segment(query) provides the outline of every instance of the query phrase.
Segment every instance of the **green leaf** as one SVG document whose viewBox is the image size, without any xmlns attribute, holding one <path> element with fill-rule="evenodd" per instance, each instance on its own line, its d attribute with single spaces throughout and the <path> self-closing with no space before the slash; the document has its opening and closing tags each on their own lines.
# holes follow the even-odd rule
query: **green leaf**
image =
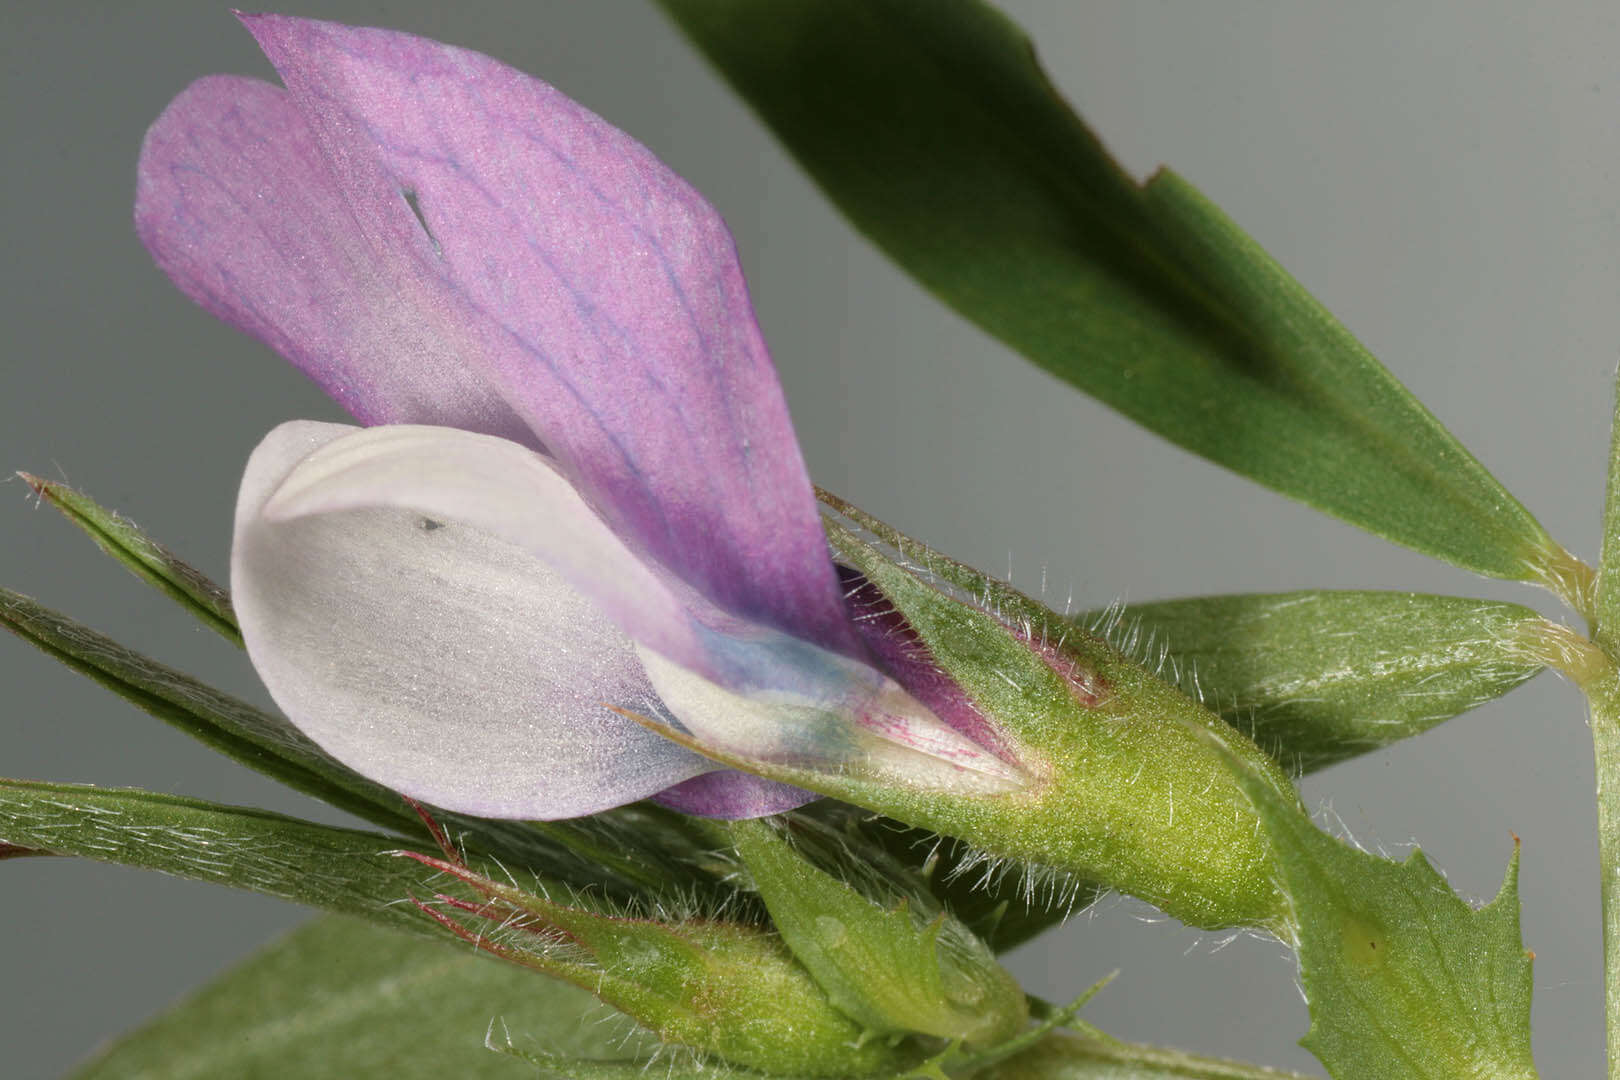
<svg viewBox="0 0 1620 1080">
<path fill-rule="evenodd" d="M 730 827 L 736 849 L 765 902 L 779 934 L 836 1007 L 872 1034 L 915 1033 L 960 1040 L 971 1047 L 1004 1042 L 1023 1028 L 1028 1016 L 1024 995 L 1010 975 L 996 963 L 989 949 L 949 914 L 917 907 L 923 896 L 902 897 L 891 906 L 877 902 L 812 864 L 767 822 L 741 820 Z"/>
<path fill-rule="evenodd" d="M 1575 564 L 1519 503 L 1321 306 L 1220 212 L 1170 172 L 1141 187 L 1120 169 L 1050 84 L 1020 29 L 977 0 L 660 0 L 666 11 L 768 125 L 854 225 L 942 300 L 1041 366 L 1188 450 L 1380 535 L 1483 574 L 1560 584 Z"/>
<path fill-rule="evenodd" d="M 535 1074 L 533 1068 L 486 1047 L 486 1034 L 500 1046 L 509 1034 L 516 1044 L 535 1044 L 557 1054 L 603 1057 L 653 1049 L 652 1040 L 634 1035 L 632 1025 L 580 989 L 442 942 L 432 942 L 343 918 L 319 918 L 262 950 L 240 966 L 118 1042 L 74 1074 L 73 1080 L 282 1080 L 292 1076 L 307 1080 L 522 1080 Z"/>
<path fill-rule="evenodd" d="M 182 605 L 206 625 L 237 646 L 243 643 L 227 591 L 187 564 L 119 513 L 106 509 L 86 495 L 66 485 L 22 472 L 17 474 L 39 495 L 85 532 L 101 549 L 116 558 L 134 573 Z"/>
<path fill-rule="evenodd" d="M 1201 597 L 1130 606 L 1079 617 L 1131 653 L 1158 663 L 1160 674 L 1171 678 L 1288 767 L 1307 773 L 1411 736 L 1507 692 L 1544 669 L 1528 639 L 1548 624 L 1537 612 L 1517 604 L 1410 593 L 1345 591 L 1302 592 Z"/>
<path fill-rule="evenodd" d="M 589 990 L 666 1040 L 713 1054 L 744 1067 L 762 1065 L 772 1072 L 857 1076 L 889 1071 L 922 1055 L 906 1043 L 859 1042 L 860 1027 L 833 1007 L 776 935 L 760 927 L 672 910 L 623 912 L 538 874 L 523 883 L 503 865 L 401 852 L 409 843 L 396 837 L 324 826 L 259 810 L 229 807 L 149 792 L 0 780 L 0 843 L 116 863 L 227 885 L 368 919 L 383 926 L 446 938 L 453 933 L 477 948 Z"/>
<path fill-rule="evenodd" d="M 1252 798 L 1276 849 L 1279 872 L 1293 908 L 1301 981 L 1311 1012 L 1312 1026 L 1301 1042 L 1321 1060 L 1335 1080 L 1455 1080 L 1460 1077 L 1535 1078 L 1530 1046 L 1531 956 L 1520 943 L 1517 845 L 1498 896 L 1477 911 L 1459 897 L 1418 850 L 1400 864 L 1369 854 L 1322 833 L 1297 806 L 1279 799 L 1269 784 L 1234 759 L 1233 767 Z"/>
<path fill-rule="evenodd" d="M 138 707 L 244 765 L 368 821 L 424 842 L 431 839 L 419 818 L 397 794 L 337 762 L 280 717 L 258 709 L 134 651 L 22 595 L 0 588 L 0 624 L 71 668 L 86 675 Z M 543 869 L 549 876 L 624 899 L 645 891 L 683 891 L 719 907 L 735 897 L 735 891 L 718 879 L 707 858 L 707 841 L 681 816 L 646 803 L 575 821 L 532 823 L 492 820 L 438 810 L 433 814 L 469 851 Z"/>
<path fill-rule="evenodd" d="M 326 826 L 256 809 L 223 806 L 189 798 L 144 791 L 0 779 L 0 843 L 153 870 L 234 887 L 368 919 L 379 924 L 424 933 L 435 932 L 434 925 L 404 900 L 412 896 L 430 897 L 446 888 L 431 870 L 410 859 L 391 854 L 409 843 L 398 837 Z"/>
<path fill-rule="evenodd" d="M 0 623 L 72 668 L 234 760 L 363 819 L 426 839 L 421 823 L 396 793 L 363 777 L 333 759 L 282 718 L 261 711 L 140 654 L 19 594 L 0 588 Z M 579 886 L 603 887 L 624 898 L 642 889 L 686 889 L 722 905 L 734 895 L 702 867 L 701 843 L 672 813 L 650 804 L 616 809 L 589 821 L 521 823 L 480 819 L 436 809 L 435 816 L 455 831 L 459 841 L 477 851 L 540 867 Z M 228 591 L 183 562 L 124 517 L 66 485 L 19 473 L 40 497 L 57 508 L 105 550 L 236 645 L 242 643 Z"/>
<path fill-rule="evenodd" d="M 369 821 L 426 839 L 420 820 L 397 795 L 330 758 L 285 720 L 257 709 L 129 649 L 22 595 L 0 588 L 0 623 L 63 663 L 238 762 Z M 579 887 L 601 888 L 624 900 L 642 891 L 683 891 L 720 908 L 737 895 L 713 874 L 704 842 L 678 815 L 650 803 L 619 808 L 589 819 L 552 822 L 517 822 L 482 819 L 435 809 L 435 816 L 454 831 L 459 842 L 477 852 L 547 869 L 548 873 Z M 243 645 L 227 591 L 184 563 L 125 518 L 68 486 L 19 472 L 39 496 L 59 509 L 105 550 L 238 646 Z"/>
</svg>

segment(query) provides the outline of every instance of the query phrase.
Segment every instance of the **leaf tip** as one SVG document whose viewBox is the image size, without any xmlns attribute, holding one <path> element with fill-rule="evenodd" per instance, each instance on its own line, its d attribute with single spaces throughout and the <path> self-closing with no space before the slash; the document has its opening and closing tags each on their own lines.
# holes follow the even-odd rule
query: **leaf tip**
<svg viewBox="0 0 1620 1080">
<path fill-rule="evenodd" d="M 35 856 L 47 856 L 55 854 L 53 852 L 0 842 L 0 860 L 15 858 Z"/>
</svg>

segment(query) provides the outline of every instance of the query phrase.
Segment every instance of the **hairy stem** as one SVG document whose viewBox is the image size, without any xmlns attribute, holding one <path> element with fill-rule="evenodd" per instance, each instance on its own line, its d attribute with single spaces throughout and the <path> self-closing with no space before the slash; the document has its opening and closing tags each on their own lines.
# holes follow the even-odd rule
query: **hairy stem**
<svg viewBox="0 0 1620 1080">
<path fill-rule="evenodd" d="M 1590 617 L 1594 639 L 1608 662 L 1581 684 L 1589 699 L 1596 765 L 1601 884 L 1604 936 L 1607 1037 L 1610 1080 L 1620 1080 L 1620 888 L 1616 887 L 1615 876 L 1620 870 L 1620 677 L 1614 661 L 1620 654 L 1620 397 L 1616 397 L 1616 422 L 1611 429 L 1611 451 L 1603 520 L 1603 540 Z"/>
<path fill-rule="evenodd" d="M 1542 562 L 1536 567 L 1536 575 L 1539 581 L 1570 608 L 1590 624 L 1595 623 L 1597 617 L 1596 606 L 1598 582 L 1598 571 L 1559 545 L 1552 549 L 1545 553 Z"/>
<path fill-rule="evenodd" d="M 1620 676 L 1612 668 L 1604 677 L 1585 686 L 1589 703 L 1595 760 L 1605 969 L 1606 1021 L 1610 1080 L 1620 1080 Z"/>
</svg>

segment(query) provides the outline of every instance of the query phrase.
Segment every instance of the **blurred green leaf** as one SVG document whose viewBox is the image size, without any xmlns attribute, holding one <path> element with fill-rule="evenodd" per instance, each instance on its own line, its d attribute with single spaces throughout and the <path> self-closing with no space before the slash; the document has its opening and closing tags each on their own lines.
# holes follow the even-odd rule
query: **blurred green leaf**
<svg viewBox="0 0 1620 1080">
<path fill-rule="evenodd" d="M 1234 758 L 1233 769 L 1254 801 L 1277 854 L 1278 872 L 1292 904 L 1302 987 L 1312 1015 L 1311 1029 L 1300 1042 L 1316 1055 L 1336 1080 L 1456 1080 L 1460 1077 L 1535 1078 L 1530 1046 L 1531 958 L 1520 939 L 1516 848 L 1498 897 L 1477 910 L 1460 898 L 1418 850 L 1400 864 L 1372 855 L 1322 833 L 1299 807 L 1280 799 L 1266 781 Z"/>
<path fill-rule="evenodd" d="M 1171 678 L 1288 767 L 1306 773 L 1411 736 L 1507 692 L 1544 668 L 1527 650 L 1526 638 L 1547 623 L 1537 612 L 1516 604 L 1412 593 L 1349 591 L 1303 591 L 1290 593 L 1211 596 L 1136 605 L 1078 617 L 1131 653 L 1159 664 L 1160 675 Z"/>
<path fill-rule="evenodd" d="M 122 515 L 98 505 L 92 498 L 62 483 L 46 480 L 24 472 L 17 474 L 39 495 L 85 532 L 101 549 L 120 561 L 134 573 L 182 605 L 206 625 L 237 646 L 243 643 L 227 591 L 187 564 Z"/>
<path fill-rule="evenodd" d="M 496 1046 L 533 1044 L 557 1054 L 602 1057 L 653 1049 L 653 1040 L 635 1034 L 630 1022 L 579 989 L 453 945 L 427 941 L 349 919 L 328 916 L 316 920 L 262 950 L 241 965 L 101 1053 L 73 1076 L 73 1080 L 278 1080 L 294 1076 L 305 1080 L 518 1080 L 534 1076 L 533 1068 L 486 1046 L 486 1034 Z"/>
<path fill-rule="evenodd" d="M 945 302 L 1033 361 L 1172 441 L 1270 487 L 1402 544 L 1488 575 L 1560 584 L 1573 561 L 1527 512 L 1340 324 L 1240 230 L 1178 177 L 1166 171 L 1142 187 L 1120 169 L 1050 84 L 1022 31 L 991 7 L 970 0 L 659 0 L 666 11 L 770 127 L 853 224 Z"/>
</svg>

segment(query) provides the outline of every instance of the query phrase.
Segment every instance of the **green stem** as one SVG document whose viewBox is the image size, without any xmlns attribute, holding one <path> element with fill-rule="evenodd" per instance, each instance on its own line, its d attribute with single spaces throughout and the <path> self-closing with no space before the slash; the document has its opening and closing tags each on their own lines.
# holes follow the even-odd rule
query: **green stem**
<svg viewBox="0 0 1620 1080">
<path fill-rule="evenodd" d="M 1620 1080 L 1620 893 L 1614 876 L 1620 872 L 1620 675 L 1614 660 L 1620 656 L 1620 394 L 1617 393 L 1603 521 L 1603 543 L 1588 614 L 1595 642 L 1607 661 L 1581 683 L 1589 701 L 1596 765 L 1602 907 L 1604 923 L 1606 1011 L 1610 1080 Z"/>
<path fill-rule="evenodd" d="M 1598 571 L 1557 543 L 1549 541 L 1549 546 L 1534 559 L 1533 571 L 1535 580 L 1555 594 L 1564 604 L 1590 624 L 1595 623 L 1598 586 Z"/>
<path fill-rule="evenodd" d="M 1531 629 L 1523 642 L 1529 654 L 1568 676 L 1587 696 L 1594 752 L 1600 868 L 1600 893 L 1603 924 L 1607 1042 L 1610 1080 L 1620 1080 L 1620 669 L 1613 658 L 1612 641 L 1603 622 L 1596 625 L 1607 650 L 1567 628 L 1549 623 Z"/>
<path fill-rule="evenodd" d="M 1620 676 L 1611 669 L 1606 676 L 1584 687 L 1588 696 L 1595 757 L 1605 970 L 1606 1020 L 1610 1080 L 1620 1080 Z"/>
<path fill-rule="evenodd" d="M 1052 1036 L 1020 1055 L 1001 1063 L 993 1073 L 997 1080 L 1308 1080 L 1304 1075 L 1250 1064 L 1194 1055 L 1166 1048 L 1069 1036 Z"/>
</svg>

